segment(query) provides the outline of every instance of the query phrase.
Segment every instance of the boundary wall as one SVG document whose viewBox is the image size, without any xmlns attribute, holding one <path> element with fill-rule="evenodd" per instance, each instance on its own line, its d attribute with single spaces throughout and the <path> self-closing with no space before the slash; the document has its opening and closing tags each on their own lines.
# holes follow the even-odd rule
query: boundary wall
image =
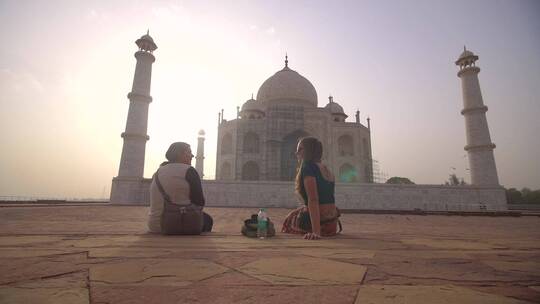
<svg viewBox="0 0 540 304">
<path fill-rule="evenodd" d="M 407 210 L 438 211 L 507 211 L 505 190 L 501 187 L 427 185 L 407 185 L 356 183 L 337 183 L 335 199 L 338 207 L 344 210 Z M 203 187 L 207 206 L 214 207 L 271 207 L 294 208 L 300 205 L 300 199 L 294 192 L 294 186 L 293 182 L 269 181 L 225 181 L 203 180 Z M 112 187 L 120 191 L 111 191 L 117 195 L 111 198 L 111 204 L 134 204 L 149 205 L 149 187 L 152 179 L 136 179 L 114 178 Z"/>
</svg>

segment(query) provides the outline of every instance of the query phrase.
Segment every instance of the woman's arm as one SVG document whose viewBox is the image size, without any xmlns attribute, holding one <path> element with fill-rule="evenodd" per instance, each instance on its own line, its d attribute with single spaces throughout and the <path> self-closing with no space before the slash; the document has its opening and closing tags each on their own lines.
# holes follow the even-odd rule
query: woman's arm
<svg viewBox="0 0 540 304">
<path fill-rule="evenodd" d="M 190 186 L 190 193 L 189 195 L 191 203 L 201 206 L 205 206 L 205 201 L 202 189 L 201 181 L 199 176 L 196 170 L 192 167 L 190 167 L 187 171 L 185 176 L 186 180 Z"/>
<path fill-rule="evenodd" d="M 319 199 L 318 195 L 318 191 L 315 177 L 311 176 L 306 176 L 303 180 L 308 199 L 308 208 L 310 216 L 312 227 L 312 234 L 306 234 L 304 237 L 308 239 L 316 239 L 320 238 L 321 233 L 320 220 Z"/>
</svg>

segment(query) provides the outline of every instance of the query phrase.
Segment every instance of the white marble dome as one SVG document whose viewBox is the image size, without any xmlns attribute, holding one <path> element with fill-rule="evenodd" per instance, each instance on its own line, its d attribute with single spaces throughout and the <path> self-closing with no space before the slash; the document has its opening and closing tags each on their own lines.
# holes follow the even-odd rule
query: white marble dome
<svg viewBox="0 0 540 304">
<path fill-rule="evenodd" d="M 142 38 L 139 39 L 148 40 L 152 42 L 154 42 L 153 38 L 148 34 L 146 34 L 140 37 Z"/>
<path fill-rule="evenodd" d="M 241 111 L 262 111 L 263 108 L 261 102 L 258 101 L 252 98 L 248 100 L 242 105 Z"/>
<path fill-rule="evenodd" d="M 473 63 L 477 60 L 478 60 L 478 56 L 477 56 L 472 52 L 468 50 L 464 47 L 464 50 L 456 61 L 455 63 L 458 65 L 469 65 Z"/>
<path fill-rule="evenodd" d="M 459 59 L 468 58 L 466 57 L 475 56 L 473 55 L 475 54 L 470 51 L 465 49 L 461 54 L 459 57 Z"/>
<path fill-rule="evenodd" d="M 327 109 L 329 109 L 332 114 L 344 114 L 344 111 L 342 106 L 335 102 L 330 102 L 324 107 Z"/>
<path fill-rule="evenodd" d="M 157 45 L 155 43 L 153 39 L 149 34 L 149 32 L 148 32 L 140 38 L 135 42 L 140 49 L 143 50 L 152 52 L 157 49 Z"/>
<path fill-rule="evenodd" d="M 259 89 L 256 99 L 266 104 L 283 101 L 288 102 L 292 101 L 293 102 L 297 101 L 315 107 L 318 105 L 317 98 L 317 93 L 311 82 L 297 72 L 287 67 L 277 72 L 263 83 Z"/>
</svg>

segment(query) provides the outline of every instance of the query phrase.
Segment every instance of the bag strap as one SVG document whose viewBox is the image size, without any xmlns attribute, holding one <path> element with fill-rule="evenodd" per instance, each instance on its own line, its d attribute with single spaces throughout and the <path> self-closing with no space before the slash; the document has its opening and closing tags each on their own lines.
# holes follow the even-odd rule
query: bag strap
<svg viewBox="0 0 540 304">
<path fill-rule="evenodd" d="M 169 195 L 166 193 L 158 177 L 158 175 L 159 169 L 154 175 L 153 177 L 156 182 L 157 185 L 159 190 L 163 197 L 165 202 L 170 203 L 172 202 Z"/>
</svg>

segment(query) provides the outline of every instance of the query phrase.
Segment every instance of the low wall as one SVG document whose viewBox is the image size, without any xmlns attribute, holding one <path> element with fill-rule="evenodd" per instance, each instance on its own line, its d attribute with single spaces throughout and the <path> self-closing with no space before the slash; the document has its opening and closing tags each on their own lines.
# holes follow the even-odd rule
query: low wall
<svg viewBox="0 0 540 304">
<path fill-rule="evenodd" d="M 508 204 L 508 209 L 510 210 L 529 211 L 535 211 L 540 212 L 540 204 Z"/>
<path fill-rule="evenodd" d="M 138 204 L 149 205 L 150 197 L 149 190 L 151 179 L 132 178 L 125 178 L 115 177 L 112 181 L 110 201 L 113 204 Z"/>
<path fill-rule="evenodd" d="M 435 211 L 500 211 L 507 210 L 505 192 L 502 187 L 454 186 L 432 185 L 405 185 L 350 183 L 337 183 L 335 197 L 337 206 L 345 210 L 412 210 Z M 203 187 L 207 206 L 222 207 L 276 207 L 293 208 L 299 205 L 299 200 L 294 193 L 294 186 L 293 182 L 255 181 L 226 181 L 204 180 Z M 126 203 L 138 203 L 148 205 L 150 179 L 128 180 L 113 179 L 113 186 L 111 192 L 111 203 L 119 204 Z"/>
</svg>

